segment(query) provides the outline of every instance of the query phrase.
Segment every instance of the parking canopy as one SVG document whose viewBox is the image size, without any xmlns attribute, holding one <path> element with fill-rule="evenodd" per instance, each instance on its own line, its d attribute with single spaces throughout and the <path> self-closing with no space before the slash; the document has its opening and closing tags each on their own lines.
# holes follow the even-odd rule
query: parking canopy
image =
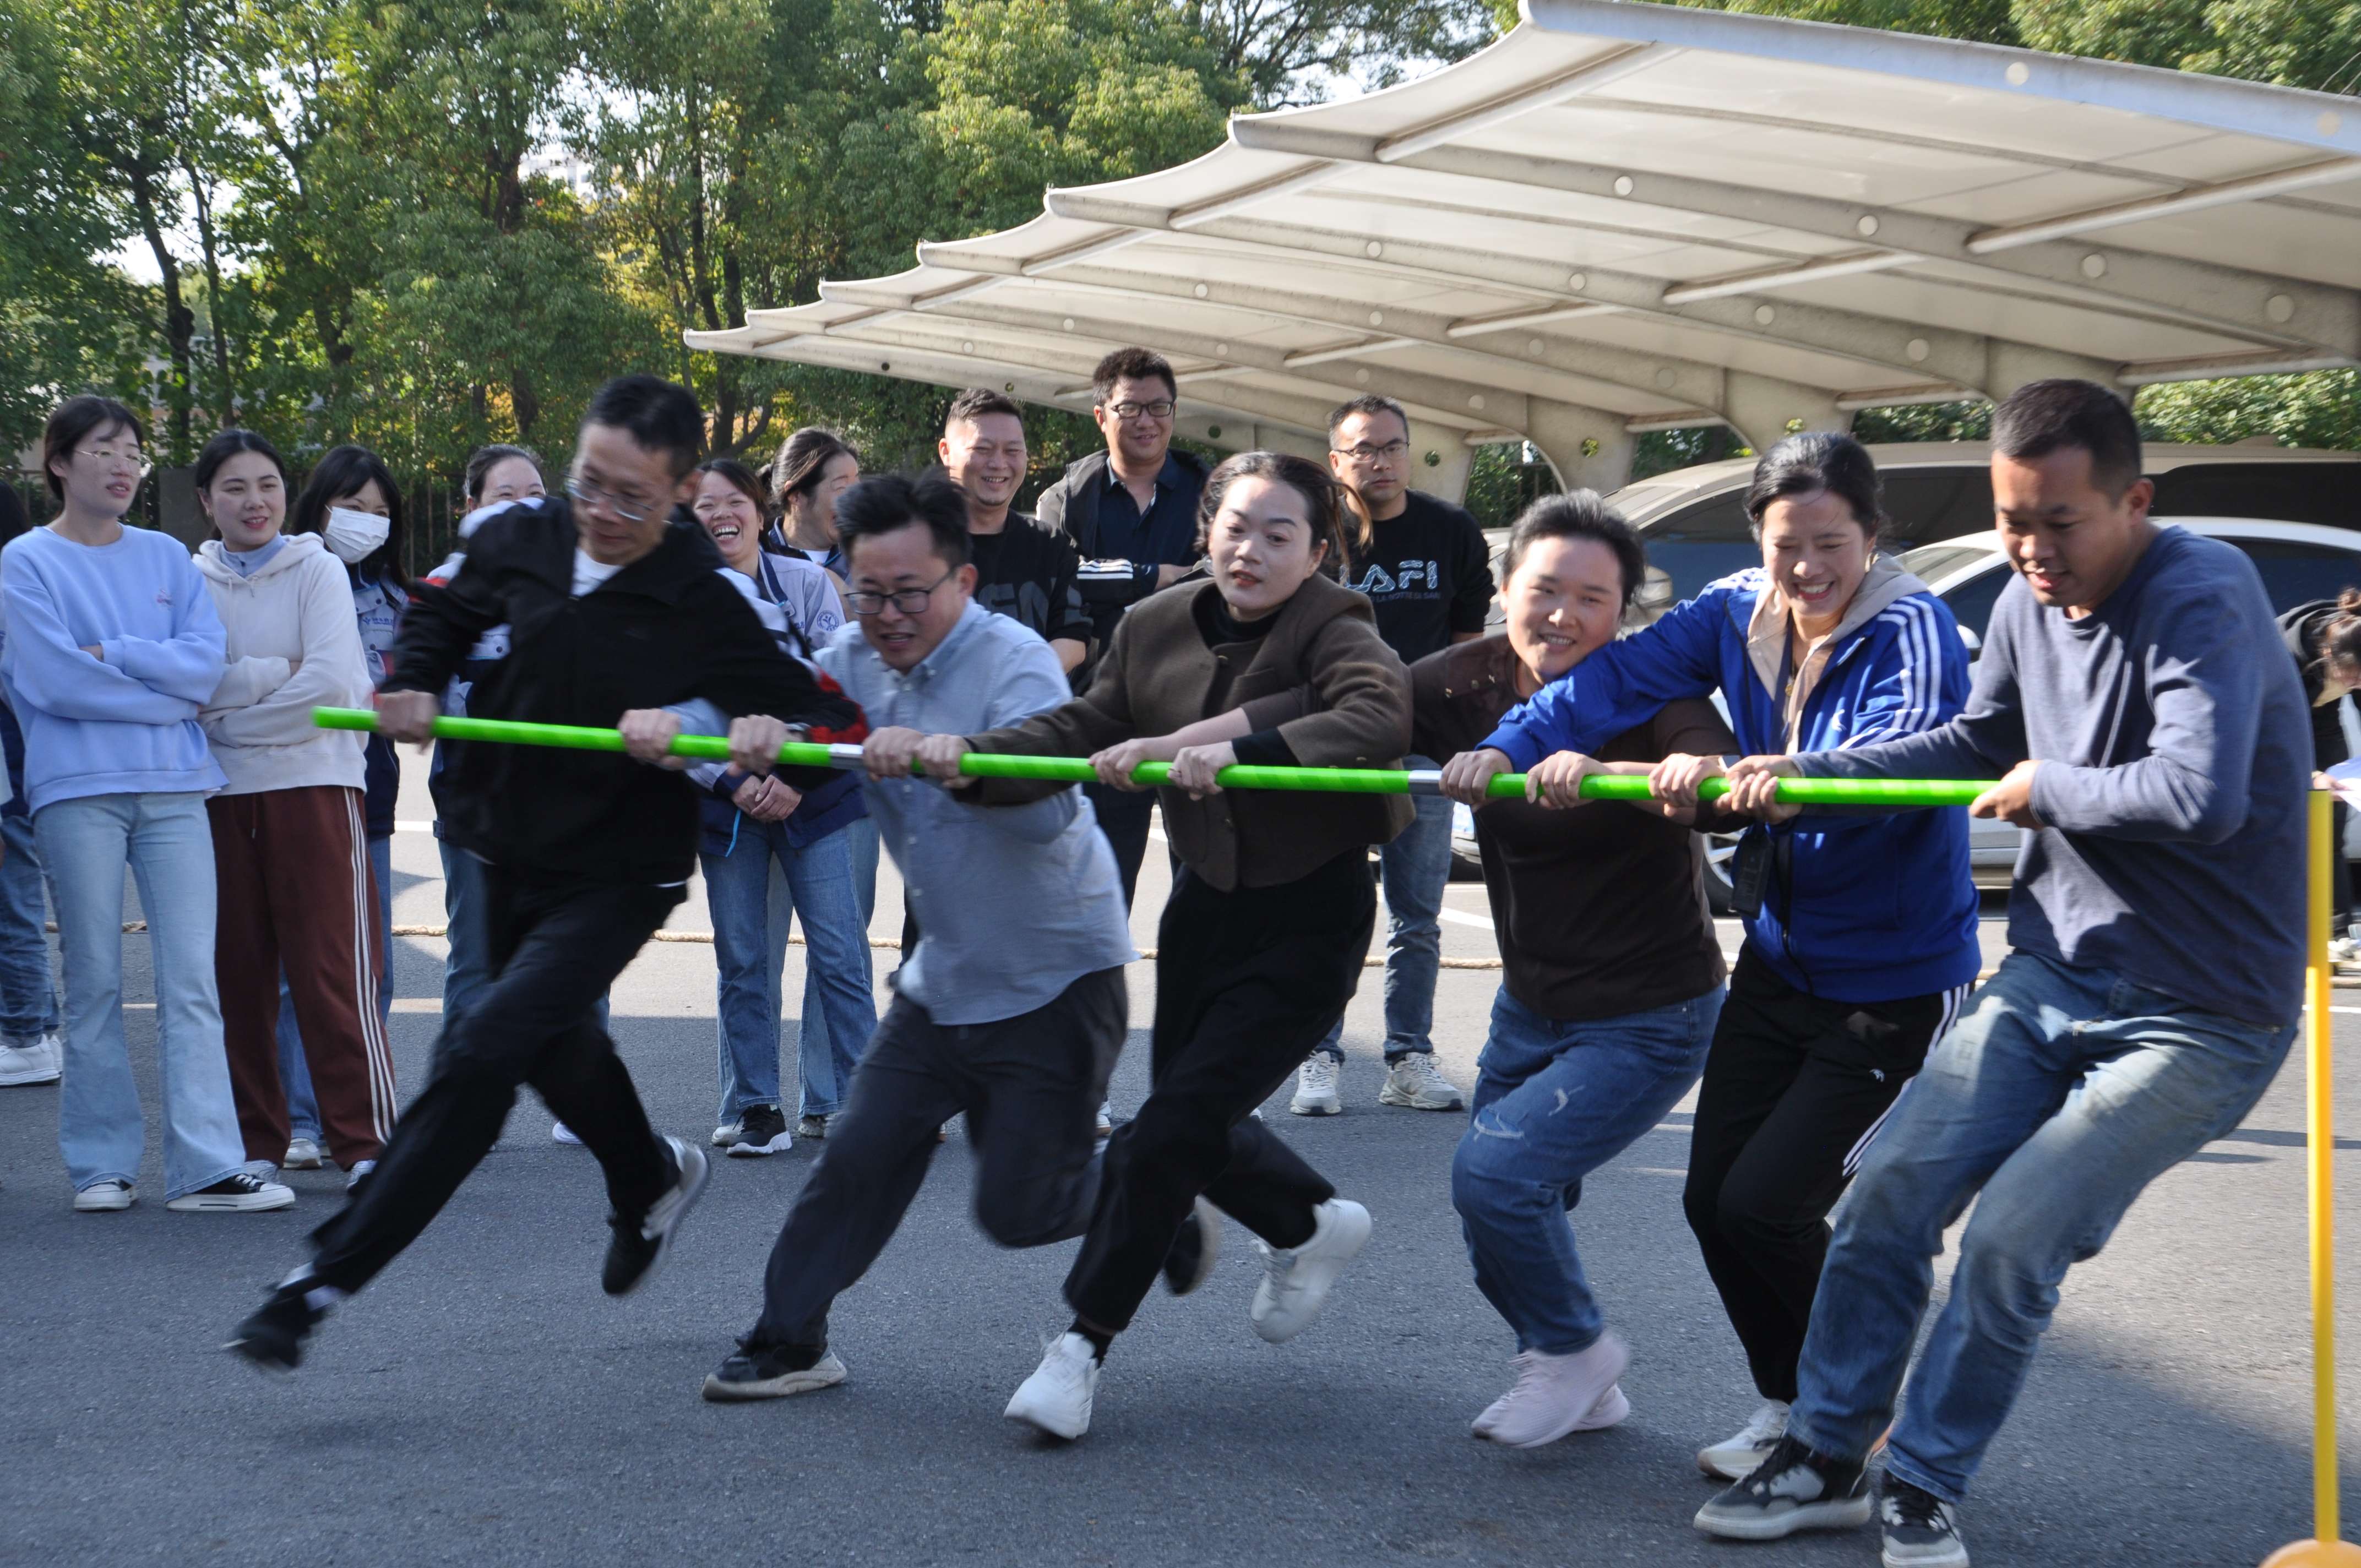
<svg viewBox="0 0 2361 1568">
<path fill-rule="evenodd" d="M 918 265 L 891 277 L 821 284 L 818 302 L 751 312 L 743 329 L 687 334 L 692 346 L 959 385 L 997 385 L 1032 401 L 1086 410 L 1090 367 L 1110 347 L 1138 342 L 1166 354 L 1180 373 L 1184 433 L 1226 446 L 1323 444 L 1325 411 L 1364 390 L 1389 393 L 1410 408 L 1428 464 L 1462 471 L 1467 446 L 1530 440 L 1568 481 L 1611 489 L 1626 474 L 1635 432 L 1720 422 L 1759 447 L 1793 427 L 1839 428 L 1856 408 L 2000 395 L 2045 375 L 2080 375 L 2116 385 L 2349 365 L 2361 350 L 2361 106 L 2350 98 L 2189 73 L 1837 26 L 1615 0 L 1528 0 L 1524 24 L 1475 58 L 1356 101 L 1234 118 L 1224 145 L 1186 165 L 1135 179 L 1047 192 L 1043 215 L 1001 234 L 918 247 Z"/>
</svg>

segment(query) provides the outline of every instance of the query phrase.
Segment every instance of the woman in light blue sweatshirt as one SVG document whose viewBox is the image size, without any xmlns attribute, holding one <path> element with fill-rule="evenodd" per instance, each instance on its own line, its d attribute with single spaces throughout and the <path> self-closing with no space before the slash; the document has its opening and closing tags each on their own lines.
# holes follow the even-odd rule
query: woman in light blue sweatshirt
<svg viewBox="0 0 2361 1568">
<path fill-rule="evenodd" d="M 67 1016 L 60 1138 L 79 1212 L 123 1211 L 133 1203 L 146 1134 L 121 1020 L 122 889 L 126 864 L 137 881 L 155 970 L 167 1208 L 181 1212 L 252 1211 L 291 1205 L 292 1191 L 247 1173 L 230 1085 L 214 970 L 215 883 L 205 795 L 225 784 L 197 719 L 225 674 L 225 633 L 187 551 L 169 536 L 123 524 L 146 469 L 140 422 L 119 402 L 82 396 L 59 405 L 44 431 L 42 467 L 61 515 L 0 550 L 0 681 L 27 736 L 26 788 L 40 854 L 50 873 L 64 959 Z"/>
</svg>

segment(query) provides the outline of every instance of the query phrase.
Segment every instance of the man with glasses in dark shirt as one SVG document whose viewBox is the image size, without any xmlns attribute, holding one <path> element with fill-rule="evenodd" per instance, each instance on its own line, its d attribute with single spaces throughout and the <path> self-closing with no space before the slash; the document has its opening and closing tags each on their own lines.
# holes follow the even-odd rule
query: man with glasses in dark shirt
<svg viewBox="0 0 2361 1568">
<path fill-rule="evenodd" d="M 1027 437 L 1018 406 L 1001 392 L 971 388 L 956 396 L 948 411 L 938 450 L 946 475 L 965 498 L 972 562 L 978 574 L 974 599 L 988 611 L 1011 617 L 1046 640 L 1063 671 L 1073 672 L 1087 655 L 1093 627 L 1077 586 L 1081 559 L 1071 539 L 1011 505 L 1027 472 Z"/>
<path fill-rule="evenodd" d="M 1038 499 L 1038 520 L 1070 536 L 1082 557 L 1079 586 L 1101 651 L 1111 641 L 1116 621 L 1129 606 L 1180 579 L 1195 564 L 1198 502 L 1207 470 L 1196 457 L 1170 447 L 1177 411 L 1177 383 L 1169 362 L 1148 349 L 1128 346 L 1106 356 L 1093 370 L 1094 418 L 1108 447 L 1077 461 Z M 1154 795 L 1085 785 L 1116 857 L 1126 903 L 1130 903 L 1146 847 Z"/>
</svg>

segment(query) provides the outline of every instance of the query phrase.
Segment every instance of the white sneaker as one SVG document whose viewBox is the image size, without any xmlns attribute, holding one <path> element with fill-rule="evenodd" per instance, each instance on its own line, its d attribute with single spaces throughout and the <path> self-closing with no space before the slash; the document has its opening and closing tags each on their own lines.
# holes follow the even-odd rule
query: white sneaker
<svg viewBox="0 0 2361 1568">
<path fill-rule="evenodd" d="M 73 1211 L 86 1212 L 118 1212 L 129 1209 L 136 1201 L 136 1190 L 132 1183 L 114 1179 L 104 1179 L 77 1191 L 72 1201 Z"/>
<path fill-rule="evenodd" d="M 1381 1105 L 1433 1111 L 1459 1111 L 1466 1104 L 1461 1091 L 1436 1069 L 1432 1052 L 1415 1051 L 1405 1055 L 1389 1066 L 1388 1076 L 1378 1096 Z"/>
<path fill-rule="evenodd" d="M 167 1209 L 178 1212 L 222 1212 L 274 1211 L 292 1206 L 296 1200 L 292 1190 L 280 1183 L 267 1180 L 243 1170 L 212 1185 L 167 1201 Z"/>
<path fill-rule="evenodd" d="M 356 1162 L 347 1173 L 347 1190 L 356 1188 L 361 1180 L 376 1168 L 378 1161 L 374 1159 L 366 1159 Z"/>
<path fill-rule="evenodd" d="M 715 1146 L 727 1147 L 737 1141 L 742 1127 L 742 1117 L 738 1120 L 717 1125 L 712 1134 L 710 1142 Z"/>
<path fill-rule="evenodd" d="M 1477 1418 L 1472 1429 L 1477 1436 L 1509 1446 L 1531 1449 L 1554 1442 L 1576 1431 L 1612 1425 L 1630 1412 L 1617 1380 L 1629 1363 L 1628 1347 L 1610 1332 L 1582 1352 L 1558 1355 L 1530 1350 L 1514 1357 L 1518 1378 L 1510 1390 Z"/>
<path fill-rule="evenodd" d="M 2349 936 L 2334 938 L 2329 944 L 2329 956 L 2333 965 L 2351 964 L 2361 959 L 2361 945 Z"/>
<path fill-rule="evenodd" d="M 1372 1223 L 1367 1210 L 1349 1200 L 1331 1199 L 1316 1207 L 1314 1235 L 1297 1249 L 1279 1249 L 1257 1238 L 1256 1245 L 1265 1256 L 1266 1275 L 1257 1287 L 1250 1307 L 1250 1321 L 1257 1333 L 1268 1343 L 1278 1343 L 1296 1336 L 1318 1316 L 1335 1280 L 1369 1238 Z"/>
<path fill-rule="evenodd" d="M 1736 1434 L 1719 1442 L 1699 1450 L 1697 1456 L 1698 1467 L 1703 1474 L 1738 1482 L 1746 1479 L 1764 1461 L 1786 1431 L 1790 1409 L 1787 1402 L 1773 1400 L 1764 1402 Z"/>
<path fill-rule="evenodd" d="M 1096 1113 L 1094 1135 L 1097 1139 L 1104 1140 L 1111 1137 L 1114 1128 L 1111 1102 L 1104 1100 Z"/>
<path fill-rule="evenodd" d="M 61 1078 L 61 1047 L 53 1034 L 37 1037 L 0 1036 L 0 1087 L 44 1084 L 57 1082 Z"/>
<path fill-rule="evenodd" d="M 1038 1367 L 1016 1390 L 1003 1413 L 1006 1419 L 1024 1421 L 1052 1436 L 1070 1441 L 1083 1435 L 1089 1428 L 1095 1387 L 1101 1368 L 1088 1340 L 1070 1331 L 1049 1344 Z"/>
<path fill-rule="evenodd" d="M 1316 1051 L 1300 1067 L 1297 1086 L 1290 1104 L 1290 1113 L 1300 1115 L 1334 1115 L 1341 1113 L 1342 1106 L 1338 1090 L 1339 1062 L 1323 1051 Z"/>
<path fill-rule="evenodd" d="M 317 1140 L 306 1137 L 296 1137 L 291 1139 L 280 1166 L 284 1169 L 317 1169 L 323 1166 L 323 1152 Z"/>
<path fill-rule="evenodd" d="M 551 1135 L 553 1142 L 561 1145 L 572 1146 L 583 1146 L 583 1140 L 569 1127 L 562 1122 L 554 1122 Z"/>
</svg>

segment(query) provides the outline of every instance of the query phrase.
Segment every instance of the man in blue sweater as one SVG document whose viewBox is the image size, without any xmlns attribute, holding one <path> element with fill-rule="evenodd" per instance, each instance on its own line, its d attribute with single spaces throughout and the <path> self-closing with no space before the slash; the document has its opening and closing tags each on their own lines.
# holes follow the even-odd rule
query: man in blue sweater
<svg viewBox="0 0 2361 1568">
<path fill-rule="evenodd" d="M 2136 426 L 2121 399 L 2092 383 L 2054 379 L 2023 387 L 1995 411 L 1992 469 L 1998 531 L 2019 578 L 2002 593 L 1968 707 L 1945 727 L 1863 749 L 1748 759 L 1730 768 L 1732 804 L 1776 817 L 1775 777 L 1999 777 L 1969 810 L 2032 830 L 2010 896 L 2011 954 L 1935 1049 L 1870 1152 L 1831 1248 L 1806 1341 L 1787 1435 L 1758 1469 L 1699 1511 L 1701 1530 L 1746 1540 L 1865 1521 L 1872 1511 L 1863 1464 L 1894 1413 L 1946 1229 L 1981 1192 L 1949 1293 L 1891 1434 L 1880 1508 L 1888 1568 L 1959 1568 L 1969 1561 L 1954 1512 L 2017 1394 L 2070 1265 L 2095 1255 L 2147 1183 L 2239 1123 L 2274 1077 L 2293 1037 L 2303 972 L 2305 795 L 2311 752 L 2305 704 L 2254 565 L 2233 546 L 2151 522 Z"/>
</svg>

